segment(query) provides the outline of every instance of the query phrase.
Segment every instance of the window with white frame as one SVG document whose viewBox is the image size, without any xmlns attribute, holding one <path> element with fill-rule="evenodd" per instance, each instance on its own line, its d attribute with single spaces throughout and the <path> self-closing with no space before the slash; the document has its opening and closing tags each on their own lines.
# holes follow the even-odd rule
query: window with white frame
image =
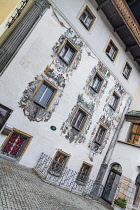
<svg viewBox="0 0 140 210">
<path fill-rule="evenodd" d="M 66 40 L 63 46 L 62 47 L 62 48 L 58 54 L 59 58 L 67 65 L 70 66 L 76 56 L 77 52 L 77 49 L 67 40 Z"/>
<path fill-rule="evenodd" d="M 53 159 L 48 171 L 49 173 L 55 176 L 60 176 L 62 173 L 65 167 L 69 157 L 69 155 L 61 151 L 58 151 L 55 156 L 54 159 Z"/>
<path fill-rule="evenodd" d="M 82 167 L 81 167 L 76 179 L 76 183 L 78 184 L 82 184 L 81 185 L 86 183 L 87 181 L 92 168 L 92 166 L 84 162 L 83 161 Z"/>
<path fill-rule="evenodd" d="M 32 137 L 28 135 L 16 130 L 12 130 L 12 131 L 9 135 L 7 139 L 5 141 L 2 146 L 1 153 L 5 155 L 16 159 L 17 158 L 19 158 L 22 154 L 25 148 L 29 142 L 31 138 Z"/>
<path fill-rule="evenodd" d="M 128 80 L 131 73 L 132 68 L 128 63 L 127 61 L 123 70 L 123 73 L 122 73 L 124 77 Z"/>
<path fill-rule="evenodd" d="M 44 108 L 47 108 L 52 100 L 56 92 L 56 89 L 49 83 L 45 80 L 44 80 L 39 84 L 39 88 L 37 88 L 33 97 L 33 101 L 39 105 Z"/>
<path fill-rule="evenodd" d="M 116 57 L 118 52 L 118 48 L 116 46 L 113 42 L 111 39 L 105 51 L 108 57 L 109 57 L 111 61 L 114 61 Z"/>
<path fill-rule="evenodd" d="M 96 18 L 95 16 L 88 6 L 86 6 L 79 19 L 84 26 L 87 30 L 90 30 Z"/>
<path fill-rule="evenodd" d="M 100 125 L 96 134 L 95 137 L 94 141 L 98 144 L 101 145 L 105 137 L 105 136 L 107 129 L 101 125 Z"/>
<path fill-rule="evenodd" d="M 82 109 L 78 109 L 78 110 L 75 115 L 72 121 L 72 127 L 76 129 L 76 130 L 80 132 L 83 128 L 85 124 L 86 120 L 88 116 L 87 113 L 85 113 Z"/>
<path fill-rule="evenodd" d="M 99 92 L 103 83 L 103 78 L 97 73 L 96 73 L 93 79 L 91 87 L 97 94 Z"/>
<path fill-rule="evenodd" d="M 115 111 L 118 105 L 120 98 L 115 91 L 112 96 L 109 104 L 111 108 Z"/>
</svg>

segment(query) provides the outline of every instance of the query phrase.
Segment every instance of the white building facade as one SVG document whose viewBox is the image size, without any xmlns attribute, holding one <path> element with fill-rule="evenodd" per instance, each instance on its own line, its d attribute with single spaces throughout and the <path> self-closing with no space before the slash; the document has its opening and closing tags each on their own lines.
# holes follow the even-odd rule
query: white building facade
<svg viewBox="0 0 140 210">
<path fill-rule="evenodd" d="M 35 168 L 43 176 L 49 176 L 53 179 L 57 178 L 57 181 L 65 174 L 68 169 L 76 172 L 74 177 L 74 181 L 79 188 L 90 184 L 90 190 L 88 194 L 95 199 L 104 198 L 107 202 L 112 203 L 116 195 L 127 200 L 127 209 L 132 209 L 135 203 L 135 209 L 139 209 L 139 186 L 140 160 L 139 147 L 140 143 L 139 138 L 139 103 L 140 87 L 139 89 L 140 76 L 139 67 L 129 52 L 125 52 L 126 47 L 118 35 L 114 32 L 112 27 L 101 10 L 97 11 L 98 4 L 94 1 L 54 0 L 49 2 L 44 0 L 40 1 L 32 1 L 28 0 L 22 10 L 25 14 L 21 14 L 20 20 L 16 19 L 14 23 L 3 31 L 2 40 L 2 47 L 5 48 L 4 60 L 9 59 L 3 65 L 2 74 L 0 80 L 0 98 L 1 102 L 0 107 L 1 121 L 0 146 L 1 144 L 0 157 L 13 161 L 31 168 Z M 30 18 L 30 23 L 33 27 L 26 35 L 19 44 L 15 41 L 16 50 L 12 53 L 6 54 L 11 49 L 6 40 L 10 40 L 11 35 L 7 35 L 11 27 L 22 38 L 23 29 L 26 30 L 27 24 L 24 29 L 24 21 Z M 33 14 L 39 14 L 40 18 L 36 18 L 33 23 Z M 15 39 L 14 34 L 11 40 Z M 6 43 L 8 47 L 6 51 Z"/>
</svg>

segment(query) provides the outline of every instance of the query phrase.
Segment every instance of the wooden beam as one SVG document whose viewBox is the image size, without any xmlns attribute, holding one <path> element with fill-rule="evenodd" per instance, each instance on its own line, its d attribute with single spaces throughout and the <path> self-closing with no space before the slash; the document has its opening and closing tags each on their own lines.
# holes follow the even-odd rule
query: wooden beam
<svg viewBox="0 0 140 210">
<path fill-rule="evenodd" d="M 105 1 L 98 5 L 97 10 L 98 11 L 103 8 L 106 4 L 110 2 L 110 0 L 105 0 Z"/>
<path fill-rule="evenodd" d="M 136 61 L 140 60 L 140 55 L 139 57 L 135 57 L 134 60 L 135 61 Z"/>
<path fill-rule="evenodd" d="M 139 44 L 132 44 L 134 45 L 127 46 L 125 52 L 131 51 L 130 50 L 140 46 L 137 45 Z"/>
<path fill-rule="evenodd" d="M 113 13 L 107 17 L 107 19 L 111 19 L 113 17 L 117 14 L 119 13 L 115 12 Z"/>
<path fill-rule="evenodd" d="M 126 27 L 126 25 L 122 25 L 120 26 L 116 27 L 118 28 L 114 28 L 114 32 L 116 32 Z"/>
</svg>

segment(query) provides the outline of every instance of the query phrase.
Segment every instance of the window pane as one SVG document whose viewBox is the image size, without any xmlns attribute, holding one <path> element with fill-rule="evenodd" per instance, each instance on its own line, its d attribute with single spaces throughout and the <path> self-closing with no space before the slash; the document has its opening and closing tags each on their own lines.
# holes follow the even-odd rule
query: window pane
<svg viewBox="0 0 140 210">
<path fill-rule="evenodd" d="M 102 79 L 97 75 L 96 74 L 93 80 L 92 87 L 96 92 L 99 92 L 102 82 Z"/>
<path fill-rule="evenodd" d="M 73 123 L 74 127 L 78 128 L 80 131 L 82 129 L 86 118 L 86 114 L 80 110 L 79 110 L 76 115 L 73 121 Z"/>
<path fill-rule="evenodd" d="M 62 170 L 63 170 L 68 159 L 68 156 L 63 154 L 64 153 L 57 152 L 57 153 L 52 163 L 48 172 L 53 175 L 56 176 L 60 176 L 61 172 L 62 174 Z"/>
<path fill-rule="evenodd" d="M 46 88 L 46 85 L 44 84 L 42 84 L 38 90 L 34 97 L 34 101 L 35 100 L 39 102 L 40 99 L 44 92 Z"/>
<path fill-rule="evenodd" d="M 68 63 L 69 63 L 74 53 L 73 52 L 70 48 L 65 55 L 64 58 L 64 60 Z"/>
<path fill-rule="evenodd" d="M 68 49 L 66 46 L 64 46 L 61 51 L 59 55 L 60 57 L 64 57 L 64 56 L 66 53 Z"/>
<path fill-rule="evenodd" d="M 40 88 L 38 90 L 33 99 L 34 100 L 39 103 L 39 104 L 45 106 L 45 108 L 48 104 L 50 100 L 53 95 L 54 91 L 51 87 L 47 86 L 47 84 L 41 84 Z"/>
<path fill-rule="evenodd" d="M 11 110 L 3 105 L 1 103 L 0 105 L 0 129 L 1 129 L 10 115 L 12 110 Z"/>
<path fill-rule="evenodd" d="M 79 172 L 77 177 L 77 181 L 79 181 L 83 183 L 85 183 L 88 177 L 91 167 L 86 164 L 83 164 Z"/>
<path fill-rule="evenodd" d="M 106 131 L 106 129 L 104 127 L 100 126 L 97 132 L 95 137 L 95 141 L 100 144 L 102 144 Z"/>
<path fill-rule="evenodd" d="M 6 115 L 7 113 L 7 110 L 6 110 L 1 107 L 0 108 L 0 124 Z"/>
<path fill-rule="evenodd" d="M 46 87 L 46 89 L 41 97 L 39 101 L 42 105 L 48 105 L 46 104 L 50 101 L 49 100 L 53 94 L 53 93 L 52 89 Z"/>
<path fill-rule="evenodd" d="M 85 12 L 81 15 L 80 20 L 84 22 L 84 21 L 86 17 L 86 16 Z"/>
<path fill-rule="evenodd" d="M 28 142 L 28 137 L 26 137 L 20 134 L 13 132 L 12 135 L 11 135 L 2 149 L 2 152 L 6 155 L 14 157 L 18 157 L 20 156 L 19 152 L 22 152 Z"/>
<path fill-rule="evenodd" d="M 132 132 L 135 133 L 137 132 L 138 125 L 136 124 L 135 123 L 132 127 Z"/>
</svg>

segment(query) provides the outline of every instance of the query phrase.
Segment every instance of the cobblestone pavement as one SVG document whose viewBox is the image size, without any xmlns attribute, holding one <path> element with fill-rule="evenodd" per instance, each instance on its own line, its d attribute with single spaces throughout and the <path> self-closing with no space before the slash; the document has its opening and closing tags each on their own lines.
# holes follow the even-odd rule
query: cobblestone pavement
<svg viewBox="0 0 140 210">
<path fill-rule="evenodd" d="M 35 175 L 34 171 L 21 165 L 17 164 L 1 159 L 0 160 L 0 194 L 1 192 L 0 201 L 0 210 L 9 210 L 13 209 L 16 210 L 47 210 L 108 210 L 99 203 L 90 199 L 80 196 L 59 188 L 55 186 L 45 183 L 36 175 Z"/>
</svg>

